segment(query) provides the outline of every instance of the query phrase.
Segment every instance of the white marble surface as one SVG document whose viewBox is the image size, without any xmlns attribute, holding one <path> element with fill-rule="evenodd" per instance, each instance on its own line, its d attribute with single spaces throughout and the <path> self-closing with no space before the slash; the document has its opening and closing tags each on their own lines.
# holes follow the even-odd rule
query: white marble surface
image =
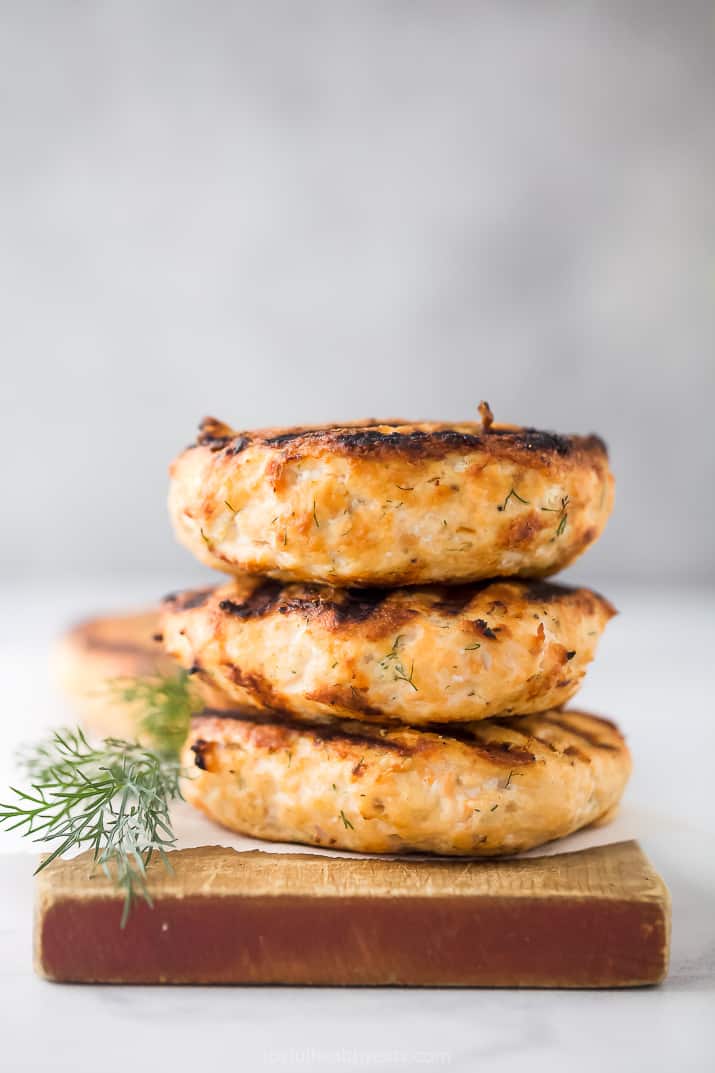
<svg viewBox="0 0 715 1073">
<path fill-rule="evenodd" d="M 670 589 L 639 590 L 602 586 L 623 612 L 610 626 L 579 702 L 618 718 L 628 735 L 637 766 L 628 793 L 629 808 L 648 819 L 643 845 L 667 881 L 673 896 L 672 966 L 668 981 L 661 988 L 620 992 L 581 992 L 228 988 L 123 988 L 49 985 L 34 976 L 30 965 L 32 879 L 26 855 L 0 834 L 2 1067 L 11 1070 L 104 1071 L 161 1067 L 175 1072 L 221 1064 L 222 1069 L 377 1069 L 445 1068 L 458 1071 L 565 1070 L 708 1070 L 715 1059 L 715 812 L 712 793 L 715 728 L 712 706 L 715 641 L 715 593 Z M 5 722 L 0 780 L 8 782 L 14 745 L 67 718 L 46 674 L 47 646 L 60 627 L 86 611 L 148 601 L 165 586 L 139 580 L 115 579 L 63 586 L 5 586 L 0 615 L 0 643 L 5 689 Z"/>
</svg>

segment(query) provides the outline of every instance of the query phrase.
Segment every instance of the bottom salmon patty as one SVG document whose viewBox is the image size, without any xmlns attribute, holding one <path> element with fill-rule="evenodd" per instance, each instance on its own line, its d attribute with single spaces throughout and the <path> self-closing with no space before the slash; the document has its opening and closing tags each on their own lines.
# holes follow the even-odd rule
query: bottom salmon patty
<svg viewBox="0 0 715 1073">
<path fill-rule="evenodd" d="M 208 710 L 194 717 L 183 755 L 185 799 L 225 827 L 254 837 L 365 852 L 493 856 L 516 853 L 566 835 L 601 818 L 618 804 L 631 770 L 630 754 L 621 734 L 612 722 L 577 711 L 554 711 L 504 720 L 494 719 L 459 725 L 385 728 L 354 721 L 324 724 L 301 724 L 276 715 Z"/>
</svg>

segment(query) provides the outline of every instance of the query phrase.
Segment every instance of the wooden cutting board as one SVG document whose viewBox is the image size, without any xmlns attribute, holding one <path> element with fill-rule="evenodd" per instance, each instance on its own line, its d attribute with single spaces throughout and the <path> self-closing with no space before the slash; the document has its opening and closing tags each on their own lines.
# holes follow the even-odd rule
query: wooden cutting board
<svg viewBox="0 0 715 1073">
<path fill-rule="evenodd" d="M 309 854 L 243 853 L 215 846 L 172 852 L 170 874 L 157 861 L 149 867 L 155 907 L 137 904 L 124 931 L 120 928 L 121 898 L 102 874 L 92 877 L 89 855 L 54 863 L 36 877 L 35 958 L 37 971 L 50 980 L 75 982 L 536 987 L 583 988 L 626 987 L 660 983 L 668 969 L 671 901 L 666 887 L 636 842 L 629 842 L 545 858 L 490 861 L 394 861 L 333 858 Z"/>
</svg>

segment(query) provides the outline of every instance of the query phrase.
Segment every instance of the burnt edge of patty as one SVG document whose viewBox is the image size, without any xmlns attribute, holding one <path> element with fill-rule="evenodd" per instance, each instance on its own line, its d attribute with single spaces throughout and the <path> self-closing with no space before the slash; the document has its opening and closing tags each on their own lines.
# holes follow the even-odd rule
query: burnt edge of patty
<svg viewBox="0 0 715 1073">
<path fill-rule="evenodd" d="M 354 455 L 396 455 L 413 460 L 423 457 L 438 457 L 453 451 L 488 450 L 501 449 L 566 457 L 579 453 L 596 453 L 607 457 L 607 446 L 598 435 L 573 436 L 527 427 L 482 426 L 480 431 L 472 433 L 449 427 L 438 428 L 428 431 L 416 428 L 409 431 L 397 431 L 401 427 L 394 422 L 385 421 L 382 427 L 393 428 L 393 432 L 380 431 L 375 421 L 353 426 L 299 427 L 279 431 L 258 432 L 236 431 L 214 418 L 205 418 L 201 423 L 195 446 L 206 446 L 213 452 L 224 451 L 229 455 L 239 454 L 252 444 L 276 448 L 322 447 Z"/>
<path fill-rule="evenodd" d="M 476 596 L 494 586 L 512 585 L 517 587 L 515 597 L 541 604 L 549 604 L 588 591 L 588 596 L 610 607 L 604 598 L 588 590 L 538 579 L 488 579 L 467 584 L 402 587 L 403 599 L 385 605 L 395 589 L 379 587 L 335 589 L 317 584 L 286 582 L 266 578 L 261 580 L 244 600 L 227 597 L 218 602 L 219 611 L 242 621 L 254 620 L 275 613 L 284 615 L 298 613 L 309 619 L 326 618 L 336 627 L 357 625 L 373 621 L 379 617 L 388 618 L 387 627 L 416 613 L 409 605 L 410 593 L 417 595 L 433 594 L 435 598 L 428 611 L 458 618 Z M 164 599 L 176 612 L 192 610 L 206 604 L 215 590 L 201 589 L 170 595 Z"/>
</svg>

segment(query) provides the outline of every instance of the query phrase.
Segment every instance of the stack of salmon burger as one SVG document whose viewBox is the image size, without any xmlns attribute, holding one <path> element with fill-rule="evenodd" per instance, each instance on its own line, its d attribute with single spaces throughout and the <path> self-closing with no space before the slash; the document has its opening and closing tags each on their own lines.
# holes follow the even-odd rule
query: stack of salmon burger
<svg viewBox="0 0 715 1073">
<path fill-rule="evenodd" d="M 614 608 L 596 593 L 543 580 L 573 561 L 600 535 L 613 505 L 613 480 L 604 443 L 595 436 L 567 436 L 494 423 L 487 404 L 481 404 L 481 421 L 461 424 L 386 422 L 238 432 L 212 418 L 203 422 L 197 441 L 171 467 L 170 510 L 177 537 L 204 562 L 231 576 L 216 587 L 172 595 L 164 602 L 160 629 L 168 656 L 193 673 L 207 706 L 194 716 L 184 753 L 186 799 L 220 824 L 257 838 L 368 852 L 494 856 L 526 850 L 606 817 L 618 804 L 630 771 L 630 755 L 615 724 L 564 705 L 577 691 Z"/>
</svg>

